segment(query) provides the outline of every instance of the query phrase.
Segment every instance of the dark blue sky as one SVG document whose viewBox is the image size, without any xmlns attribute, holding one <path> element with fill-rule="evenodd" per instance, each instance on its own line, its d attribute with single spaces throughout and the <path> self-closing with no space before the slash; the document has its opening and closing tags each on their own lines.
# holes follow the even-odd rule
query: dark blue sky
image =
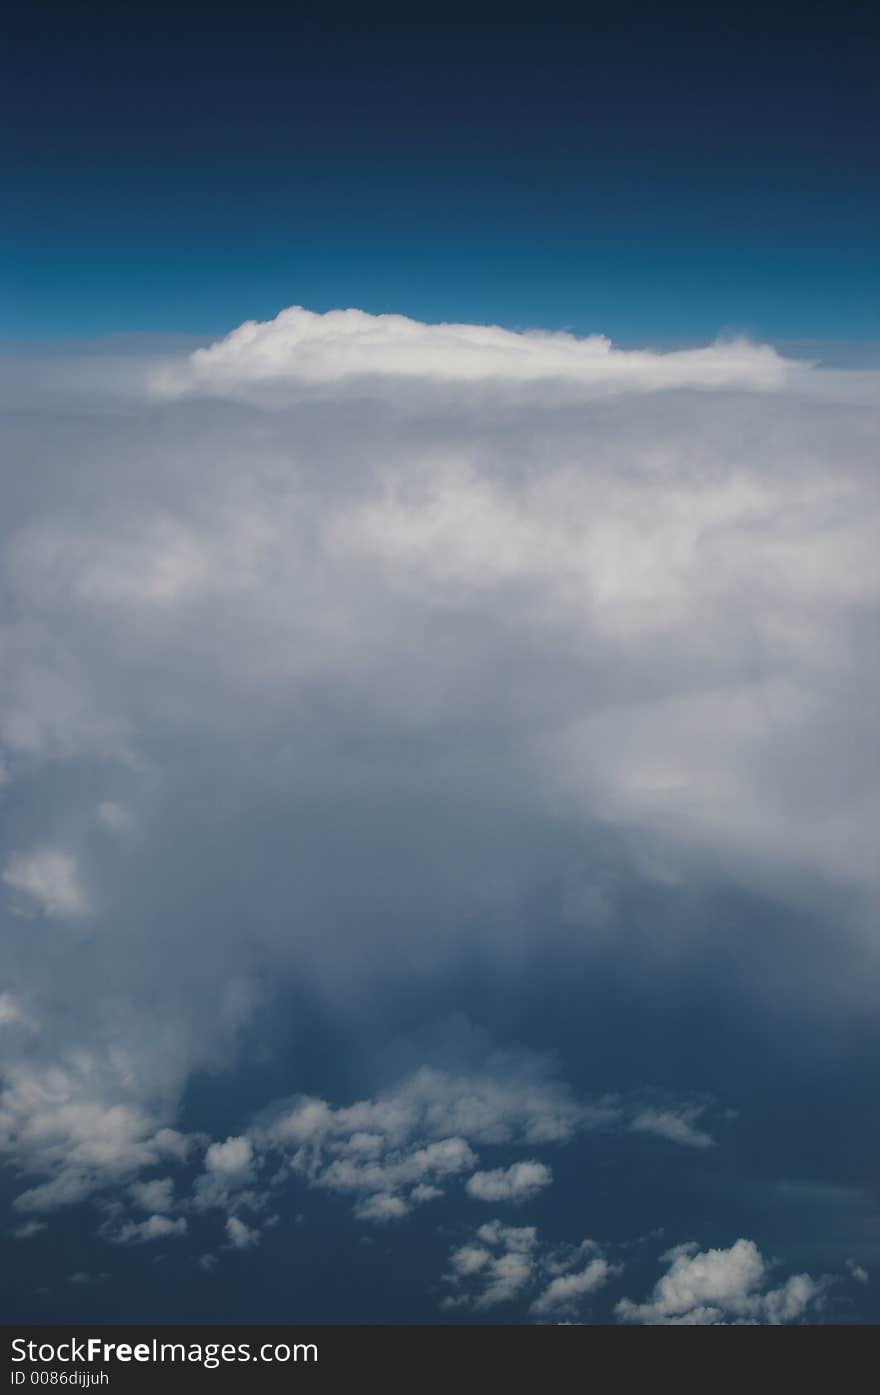
<svg viewBox="0 0 880 1395">
<path fill-rule="evenodd" d="M 168 329 L 209 335 L 296 302 L 320 310 L 346 304 L 429 319 L 457 319 L 597 330 L 622 340 L 702 337 L 733 328 L 775 338 L 878 338 L 878 179 L 875 21 L 867 4 L 715 8 L 625 4 L 599 8 L 479 6 L 471 8 L 242 6 L 11 5 L 5 63 L 4 334 L 39 338 Z"/>
</svg>

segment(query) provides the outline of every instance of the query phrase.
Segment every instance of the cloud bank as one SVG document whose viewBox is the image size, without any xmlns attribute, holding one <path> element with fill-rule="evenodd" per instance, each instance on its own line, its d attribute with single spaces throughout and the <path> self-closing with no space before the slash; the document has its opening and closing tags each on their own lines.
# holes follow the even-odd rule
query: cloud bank
<svg viewBox="0 0 880 1395">
<path fill-rule="evenodd" d="M 272 1099 L 239 1102 L 207 1152 L 179 1111 L 192 1080 L 238 1069 L 247 1050 L 277 1061 L 279 1000 L 309 1001 L 376 1048 L 384 1002 L 428 1001 L 472 963 L 527 985 L 530 964 L 552 944 L 562 980 L 585 983 L 599 958 L 626 988 L 642 987 L 658 962 L 714 973 L 714 925 L 692 909 L 705 886 L 743 886 L 791 912 L 819 914 L 797 962 L 837 967 L 805 1010 L 831 1014 L 872 989 L 878 880 L 874 830 L 880 815 L 879 668 L 874 641 L 879 592 L 876 374 L 820 371 L 743 340 L 666 353 L 614 349 L 606 340 L 291 308 L 266 325 L 247 324 L 209 348 L 110 383 L 85 360 L 43 401 L 37 386 L 4 411 L 10 463 L 3 471 L 0 744 L 3 807 L 0 1149 L 22 1179 L 16 1209 L 33 1214 L 110 1188 L 155 1187 L 151 1210 L 128 1220 L 143 1241 L 175 1222 L 155 1185 L 189 1157 L 205 1162 L 191 1198 L 207 1208 L 253 1192 L 263 1144 L 247 1119 Z M 463 1074 L 414 1075 L 402 1095 L 365 1081 L 360 1119 L 303 1084 L 293 1058 L 280 1094 L 309 1096 L 259 1128 L 325 1130 L 300 1142 L 303 1176 L 374 1221 L 398 1218 L 456 1177 L 466 1206 L 538 1194 L 550 1171 L 539 1149 L 582 1133 L 583 1095 L 545 1080 L 473 1093 Z M 717 1134 L 670 1080 L 643 1082 L 673 1089 L 668 1099 L 629 1092 L 604 1105 L 635 1145 L 710 1153 Z M 745 948 L 735 968 L 755 1003 L 773 1016 L 765 963 Z M 642 905 L 662 906 L 634 955 L 627 928 Z M 522 1156 L 482 1159 L 507 1137 Z M 796 979 L 785 985 L 786 1013 L 801 1010 Z M 232 1249 L 251 1245 L 236 1225 L 225 1238 Z M 392 1103 L 417 1123 L 391 1125 Z M 666 1289 L 632 1311 L 667 1304 Z"/>
</svg>

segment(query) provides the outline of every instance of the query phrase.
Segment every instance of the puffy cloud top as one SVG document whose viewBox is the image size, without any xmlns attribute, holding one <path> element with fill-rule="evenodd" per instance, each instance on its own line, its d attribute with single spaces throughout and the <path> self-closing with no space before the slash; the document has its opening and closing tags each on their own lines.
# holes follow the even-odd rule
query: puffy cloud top
<svg viewBox="0 0 880 1395">
<path fill-rule="evenodd" d="M 495 326 L 447 323 L 427 324 L 396 314 L 372 315 L 358 309 L 339 309 L 321 315 L 294 305 L 267 322 L 247 322 L 210 347 L 194 351 L 187 372 L 167 375 L 161 380 L 168 390 L 198 387 L 221 390 L 234 384 L 293 378 L 315 383 L 334 382 L 357 376 L 418 377 L 460 382 L 496 379 L 523 382 L 555 378 L 586 386 L 649 390 L 685 386 L 711 388 L 736 385 L 757 388 L 779 387 L 795 367 L 770 347 L 735 338 L 699 348 L 663 353 L 615 349 L 604 335 L 578 337 L 568 332 L 514 331 Z"/>
<path fill-rule="evenodd" d="M 657 1283 L 650 1298 L 640 1305 L 623 1298 L 616 1307 L 621 1320 L 652 1325 L 714 1325 L 732 1322 L 756 1322 L 775 1325 L 797 1321 L 821 1301 L 825 1285 L 806 1274 L 794 1274 L 779 1288 L 771 1289 L 766 1286 L 768 1266 L 754 1241 L 740 1238 L 728 1248 L 700 1251 L 695 1243 L 679 1246 L 667 1254 L 668 1271 Z"/>
</svg>

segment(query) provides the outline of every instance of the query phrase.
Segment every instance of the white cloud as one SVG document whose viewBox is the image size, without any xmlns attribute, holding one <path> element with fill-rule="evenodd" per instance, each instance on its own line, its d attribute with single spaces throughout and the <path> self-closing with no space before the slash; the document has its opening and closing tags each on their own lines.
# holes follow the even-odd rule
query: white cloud
<svg viewBox="0 0 880 1395">
<path fill-rule="evenodd" d="M 488 1265 L 492 1257 L 491 1251 L 483 1246 L 467 1244 L 454 1249 L 450 1256 L 450 1268 L 452 1273 L 459 1278 L 465 1278 L 477 1273 Z"/>
<path fill-rule="evenodd" d="M 27 853 L 14 852 L 9 858 L 2 874 L 3 882 L 23 897 L 23 912 L 35 911 L 52 918 L 80 917 L 89 911 L 89 903 L 82 887 L 75 857 L 58 849 L 40 848 Z"/>
<path fill-rule="evenodd" d="M 412 1207 L 442 1196 L 446 1181 L 472 1169 L 478 1159 L 467 1141 L 458 1135 L 443 1136 L 448 1119 L 444 1112 L 432 1114 L 424 1098 L 425 1078 L 415 1084 L 407 1081 L 399 1091 L 335 1111 L 324 1100 L 304 1099 L 277 1114 L 273 1121 L 256 1132 L 260 1145 L 281 1150 L 288 1157 L 291 1169 L 309 1179 L 310 1185 L 355 1198 L 355 1214 L 363 1220 L 382 1221 L 404 1217 Z"/>
<path fill-rule="evenodd" d="M 481 1167 L 477 1148 L 494 1152 L 531 1149 L 536 1139 L 561 1147 L 584 1132 L 613 1130 L 623 1134 L 643 1106 L 620 1097 L 578 1102 L 564 1084 L 548 1073 L 548 1061 L 525 1052 L 494 1051 L 472 1073 L 457 1074 L 426 1065 L 374 1097 L 339 1107 L 313 1097 L 296 1097 L 264 1110 L 246 1131 L 215 1142 L 203 1137 L 186 1139 L 161 1130 L 154 1140 L 121 1137 L 115 1141 L 119 1152 L 107 1157 L 105 1172 L 69 1165 L 66 1151 L 56 1178 L 18 1199 L 19 1209 L 46 1209 L 83 1199 L 99 1186 L 115 1186 L 133 1171 L 155 1166 L 162 1155 L 183 1162 L 196 1144 L 204 1149 L 204 1169 L 177 1199 L 172 1176 L 129 1182 L 124 1198 L 109 1203 L 113 1216 L 131 1204 L 154 1215 L 220 1211 L 243 1226 L 242 1213 L 259 1215 L 263 1226 L 275 1224 L 280 1217 L 266 1213 L 279 1203 L 279 1189 L 292 1182 L 330 1193 L 350 1204 L 355 1219 L 375 1226 L 404 1220 L 416 1209 L 447 1195 L 451 1189 L 483 1203 L 521 1204 L 553 1183 L 549 1165 L 530 1156 L 492 1168 Z M 484 1243 L 489 1237 L 518 1254 L 531 1229 L 491 1223 L 477 1231 Z M 550 1278 L 557 1277 L 551 1263 L 564 1258 L 558 1273 L 568 1272 L 587 1246 L 574 1251 L 545 1251 L 540 1261 Z M 504 1259 L 495 1278 L 509 1284 L 522 1267 L 520 1261 Z M 125 1240 L 144 1238 L 144 1222 L 129 1222 L 120 1232 Z M 572 1283 L 554 1288 L 545 1306 L 555 1305 Z M 707 1107 L 668 1104 L 673 1115 Z M 468 1128 L 469 1137 L 445 1132 L 456 1125 Z"/>
<path fill-rule="evenodd" d="M 821 1306 L 825 1284 L 805 1274 L 792 1275 L 780 1288 L 767 1289 L 768 1267 L 755 1242 L 740 1238 L 728 1249 L 699 1250 L 695 1243 L 679 1246 L 665 1257 L 669 1266 L 646 1302 L 638 1304 L 625 1297 L 617 1304 L 616 1311 L 621 1320 L 642 1324 L 699 1325 L 750 1322 L 774 1325 L 797 1321 Z"/>
<path fill-rule="evenodd" d="M 342 1140 L 329 1149 L 329 1156 L 323 1165 L 312 1156 L 295 1156 L 292 1165 L 309 1175 L 313 1185 L 343 1194 L 363 1196 L 368 1200 L 358 1203 L 357 1214 L 362 1218 L 385 1219 L 404 1214 L 407 1208 L 389 1207 L 387 1199 L 410 1187 L 409 1201 L 414 1204 L 420 1199 L 429 1199 L 442 1191 L 438 1183 L 469 1170 L 476 1163 L 476 1156 L 464 1139 L 453 1137 L 422 1145 L 417 1141 L 411 1146 L 391 1149 L 375 1159 L 363 1160 L 356 1145 Z M 384 1198 L 382 1205 L 377 1208 L 367 1201 L 371 1198 Z M 427 1194 L 423 1188 L 426 1182 L 430 1185 Z"/>
<path fill-rule="evenodd" d="M 257 1162 L 252 1141 L 246 1135 L 229 1136 L 225 1141 L 210 1143 L 205 1152 L 205 1171 L 195 1180 L 194 1191 L 197 1206 L 203 1209 L 218 1208 L 228 1208 L 243 1201 L 249 1202 L 254 1199 L 253 1193 L 247 1190 L 256 1178 Z"/>
<path fill-rule="evenodd" d="M 174 1219 L 159 1213 L 149 1216 L 144 1222 L 132 1222 L 125 1224 L 114 1238 L 119 1243 L 141 1243 L 172 1238 L 180 1238 L 187 1233 L 187 1220 L 183 1217 Z"/>
<path fill-rule="evenodd" d="M 415 1207 L 440 1197 L 451 1181 L 473 1171 L 479 1161 L 474 1147 L 567 1141 L 593 1117 L 590 1108 L 578 1104 L 560 1082 L 535 1075 L 533 1066 L 523 1057 L 519 1074 L 503 1059 L 492 1073 L 457 1076 L 425 1066 L 380 1096 L 337 1109 L 321 1099 L 303 1098 L 276 1110 L 254 1131 L 258 1148 L 282 1151 L 294 1171 L 308 1179 L 310 1185 L 355 1198 L 355 1215 L 369 1221 L 399 1219 Z M 513 1165 L 506 1186 L 532 1194 L 550 1172 L 540 1163 L 527 1163 L 524 1172 Z"/>
<path fill-rule="evenodd" d="M 488 1202 L 522 1202 L 531 1198 L 552 1183 L 552 1171 L 546 1164 L 533 1160 L 523 1160 L 504 1168 L 475 1172 L 468 1180 L 465 1188 L 468 1195 L 477 1200 Z"/>
<path fill-rule="evenodd" d="M 354 1215 L 361 1220 L 380 1223 L 401 1219 L 409 1213 L 412 1205 L 402 1197 L 388 1192 L 370 1192 L 356 1204 Z M 443 1194 L 437 1189 L 431 1189 L 436 1194 Z"/>
<path fill-rule="evenodd" d="M 96 1190 L 118 1182 L 164 1161 L 181 1162 L 187 1155 L 189 1140 L 148 1111 L 124 1101 L 128 1064 L 121 1056 L 110 1071 L 102 1061 L 81 1052 L 64 1065 L 40 1068 L 18 1063 L 7 1069 L 5 1087 L 0 1094 L 0 1153 L 16 1159 L 33 1173 L 47 1175 L 49 1180 L 23 1192 L 14 1202 L 18 1211 L 47 1211 L 82 1200 Z"/>
<path fill-rule="evenodd" d="M 472 1199 L 488 1202 L 520 1202 L 530 1199 L 553 1181 L 549 1165 L 531 1157 L 493 1168 L 478 1169 L 478 1149 L 531 1149 L 536 1144 L 562 1146 L 584 1132 L 624 1128 L 629 1106 L 620 1098 L 578 1101 L 567 1086 L 547 1073 L 544 1061 L 525 1054 L 494 1053 L 483 1068 L 464 1075 L 425 1066 L 375 1097 L 336 1109 L 323 1099 L 304 1096 L 269 1110 L 251 1131 L 256 1154 L 281 1153 L 291 1171 L 315 1187 L 352 1198 L 357 1218 L 382 1221 L 402 1218 L 415 1207 L 442 1196 L 450 1185 L 469 1174 L 463 1188 Z"/>
<path fill-rule="evenodd" d="M 567 1085 L 547 1074 L 542 1062 L 522 1055 L 508 1059 L 501 1056 L 491 1060 L 486 1070 L 465 1075 L 425 1066 L 375 1098 L 334 1110 L 326 1101 L 303 1097 L 289 1109 L 280 1109 L 266 1126 L 267 1136 L 280 1143 L 306 1144 L 348 1137 L 359 1151 L 367 1153 L 383 1139 L 394 1146 L 418 1135 L 431 1139 L 461 1134 L 474 1144 L 554 1144 L 568 1141 L 584 1128 L 611 1126 L 621 1117 L 617 1102 L 578 1102 Z"/>
<path fill-rule="evenodd" d="M 577 1310 L 579 1300 L 604 1286 L 613 1271 L 606 1258 L 599 1256 L 590 1260 L 584 1268 L 572 1273 L 562 1274 L 553 1279 L 532 1304 L 531 1311 L 538 1316 L 565 1314 Z"/>
<path fill-rule="evenodd" d="M 230 1216 L 226 1222 L 226 1230 L 231 1246 L 236 1249 L 252 1248 L 259 1243 L 260 1235 L 258 1230 L 247 1225 L 235 1216 Z"/>
<path fill-rule="evenodd" d="M 478 1309 L 488 1309 L 513 1300 L 531 1281 L 536 1265 L 535 1252 L 537 1240 L 535 1227 L 506 1227 L 497 1222 L 480 1227 L 476 1236 L 487 1248 L 481 1252 L 487 1258 L 478 1266 L 474 1266 L 475 1249 L 471 1244 L 453 1252 L 450 1257 L 451 1270 L 450 1279 L 456 1285 L 463 1279 L 479 1274 L 479 1289 L 474 1295 L 456 1294 L 453 1302 L 469 1304 Z"/>
<path fill-rule="evenodd" d="M 789 964 L 839 962 L 821 1009 L 869 990 L 857 936 L 875 937 L 878 671 L 872 639 L 879 597 L 876 375 L 796 369 L 764 346 L 719 344 L 689 354 L 621 353 L 603 341 L 293 311 L 269 325 L 246 327 L 201 357 L 167 365 L 180 398 L 150 395 L 134 370 L 109 410 L 106 365 L 76 365 L 77 385 L 55 395 L 49 431 L 39 388 L 5 421 L 17 434 L 0 517 L 5 596 L 0 625 L 7 681 L 0 700 L 4 811 L 4 1000 L 25 1006 L 38 1032 L 5 1031 L 0 1150 L 26 1177 L 21 1209 L 64 1204 L 167 1164 L 180 1102 L 199 1072 L 233 1069 L 249 1028 L 273 1056 L 264 995 L 303 994 L 353 1035 L 382 1002 L 418 1003 L 472 961 L 492 964 L 498 982 L 523 982 L 559 905 L 566 937 L 560 973 L 584 982 L 597 947 L 627 987 L 677 952 L 677 978 L 718 972 L 712 919 L 692 912 L 706 884 L 772 892 L 776 906 L 811 908 L 834 892 L 834 910 Z M 507 1146 L 528 1157 L 592 1128 L 647 1130 L 690 1148 L 711 1137 L 705 1117 L 663 1102 L 585 1101 L 546 1077 L 500 1070 L 416 1072 L 407 1085 L 341 1110 L 320 1099 L 289 1106 L 271 1146 L 300 1159 L 298 1177 L 333 1180 L 354 1207 L 416 1207 L 469 1174 L 423 1167 L 419 1151 L 451 1139 L 474 1154 Z M 635 957 L 622 929 L 634 896 L 675 897 L 683 914 L 652 923 Z M 97 977 L 93 941 L 71 934 L 51 956 L 34 917 L 106 927 Z M 771 1015 L 765 960 L 742 943 L 742 992 Z M 200 1196 L 225 1204 L 257 1185 L 206 1166 Z M 818 995 L 786 976 L 787 1014 Z M 139 837 L 100 837 L 99 823 L 119 833 L 124 809 Z M 482 1173 L 512 1162 L 479 1156 Z"/>
<path fill-rule="evenodd" d="M 684 1107 L 677 1110 L 669 1109 L 646 1108 L 638 1112 L 631 1120 L 629 1126 L 632 1131 L 654 1134 L 667 1140 L 688 1147 L 703 1149 L 713 1147 L 716 1142 L 707 1131 L 698 1127 L 695 1121 L 701 1110 Z"/>
<path fill-rule="evenodd" d="M 585 1298 L 599 1290 L 618 1269 L 610 1265 L 594 1242 L 587 1240 L 576 1246 L 554 1246 L 542 1240 L 534 1226 L 512 1227 L 497 1219 L 479 1227 L 468 1242 L 452 1249 L 444 1282 L 450 1290 L 443 1303 L 445 1308 L 471 1307 L 479 1311 L 489 1309 L 518 1300 L 530 1300 L 530 1313 L 539 1318 L 560 1318 L 582 1313 Z"/>
<path fill-rule="evenodd" d="M 601 334 L 580 339 L 569 332 L 511 331 L 495 326 L 459 324 L 424 324 L 399 315 L 371 315 L 353 308 L 318 314 L 293 306 L 266 323 L 248 322 L 208 348 L 195 350 L 189 361 L 189 373 L 164 373 L 157 384 L 166 391 L 200 387 L 217 391 L 241 383 L 294 377 L 311 383 L 337 382 L 355 376 L 426 378 L 456 381 L 496 379 L 518 383 L 545 380 L 571 380 L 583 388 L 612 387 L 626 392 L 690 386 L 709 388 L 736 386 L 776 389 L 798 370 L 767 346 L 738 339 L 701 348 L 663 353 L 615 349 Z"/>
<path fill-rule="evenodd" d="M 165 1213 L 172 1209 L 174 1198 L 174 1180 L 168 1177 L 144 1182 L 133 1183 L 129 1190 L 133 1199 L 141 1209 L 154 1213 Z"/>
<path fill-rule="evenodd" d="M 243 1136 L 231 1136 L 221 1143 L 212 1143 L 207 1149 L 205 1157 L 206 1170 L 226 1183 L 241 1185 L 250 1179 L 253 1160 L 253 1147 L 250 1140 Z"/>
</svg>

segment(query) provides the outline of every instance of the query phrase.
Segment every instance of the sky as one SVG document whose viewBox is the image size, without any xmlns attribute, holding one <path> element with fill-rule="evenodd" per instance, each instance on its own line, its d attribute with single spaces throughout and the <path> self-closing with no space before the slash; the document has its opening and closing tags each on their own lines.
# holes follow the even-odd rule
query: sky
<svg viewBox="0 0 880 1395">
<path fill-rule="evenodd" d="M 0 501 L 0 1235 L 4 1321 L 871 1325 L 880 1319 L 878 1161 L 878 525 L 877 187 L 867 8 L 570 13 L 334 11 L 256 7 L 12 7 L 14 132 L 6 140 Z"/>
<path fill-rule="evenodd" d="M 219 334 L 248 318 L 268 319 L 287 304 L 401 313 L 417 318 L 596 331 L 634 342 L 707 337 L 728 328 L 773 338 L 878 341 L 876 23 L 869 3 L 718 7 L 633 4 L 524 8 L 487 4 L 463 7 L 247 5 L 9 5 L 3 79 L 10 117 L 4 138 L 3 335 L 41 339 L 137 331 Z"/>
</svg>

